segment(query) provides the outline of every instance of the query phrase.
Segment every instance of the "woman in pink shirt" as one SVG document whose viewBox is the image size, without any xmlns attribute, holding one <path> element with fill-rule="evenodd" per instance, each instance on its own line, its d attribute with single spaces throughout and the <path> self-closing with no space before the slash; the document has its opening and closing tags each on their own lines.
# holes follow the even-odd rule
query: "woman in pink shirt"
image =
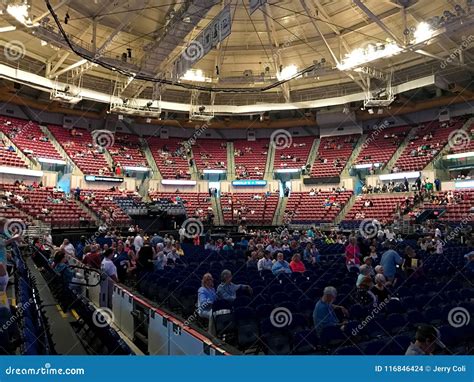
<svg viewBox="0 0 474 382">
<path fill-rule="evenodd" d="M 294 272 L 298 272 L 303 273 L 306 271 L 304 263 L 301 260 L 301 256 L 298 254 L 294 254 L 290 263 L 290 267 L 293 273 Z"/>
<path fill-rule="evenodd" d="M 357 244 L 356 238 L 352 237 L 349 241 L 349 244 L 345 247 L 346 263 L 347 268 L 349 271 L 351 267 L 359 268 L 360 264 L 360 260 L 359 258 L 360 254 L 360 250 Z"/>
</svg>

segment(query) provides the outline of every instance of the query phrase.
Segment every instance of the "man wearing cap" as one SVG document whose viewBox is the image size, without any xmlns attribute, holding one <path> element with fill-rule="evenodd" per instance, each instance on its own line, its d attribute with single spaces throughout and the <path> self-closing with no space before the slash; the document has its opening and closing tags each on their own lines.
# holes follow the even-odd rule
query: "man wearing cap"
<svg viewBox="0 0 474 382">
<path fill-rule="evenodd" d="M 431 355 L 438 345 L 440 347 L 443 349 L 447 347 L 441 342 L 439 330 L 433 326 L 429 325 L 420 325 L 417 329 L 415 338 L 415 342 L 410 344 L 405 354 L 406 355 Z"/>
</svg>

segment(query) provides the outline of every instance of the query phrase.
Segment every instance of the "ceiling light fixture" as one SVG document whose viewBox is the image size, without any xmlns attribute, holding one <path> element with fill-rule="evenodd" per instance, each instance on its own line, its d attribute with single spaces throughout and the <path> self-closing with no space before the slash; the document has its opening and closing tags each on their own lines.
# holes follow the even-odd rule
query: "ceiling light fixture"
<svg viewBox="0 0 474 382">
<path fill-rule="evenodd" d="M 379 43 L 375 44 L 370 44 L 365 48 L 358 48 L 354 50 L 350 53 L 346 55 L 344 59 L 337 65 L 337 68 L 342 71 L 355 69 L 368 63 L 379 59 L 384 58 L 390 57 L 398 54 L 403 51 L 403 48 L 399 47 L 396 43 L 392 42 L 388 42 L 384 44 Z"/>
<path fill-rule="evenodd" d="M 288 80 L 295 76 L 298 72 L 298 67 L 297 69 L 296 65 L 289 65 L 285 67 L 282 67 L 279 73 L 277 73 L 277 78 L 279 81 Z"/>
</svg>

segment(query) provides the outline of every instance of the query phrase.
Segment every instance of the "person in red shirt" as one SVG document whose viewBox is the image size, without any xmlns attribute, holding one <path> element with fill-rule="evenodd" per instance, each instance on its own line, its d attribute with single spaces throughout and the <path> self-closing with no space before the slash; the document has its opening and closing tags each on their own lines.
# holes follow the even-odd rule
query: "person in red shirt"
<svg viewBox="0 0 474 382">
<path fill-rule="evenodd" d="M 99 249 L 97 245 L 93 245 L 91 248 L 91 252 L 86 254 L 83 259 L 83 264 L 92 268 L 96 269 L 100 269 L 101 267 L 101 257 L 99 251 Z"/>
<path fill-rule="evenodd" d="M 360 250 L 357 244 L 357 241 L 355 237 L 353 237 L 349 240 L 349 244 L 348 244 L 345 249 L 346 259 L 346 265 L 348 270 L 353 267 L 359 268 L 360 264 L 360 260 L 359 258 L 360 254 Z"/>
<path fill-rule="evenodd" d="M 304 273 L 306 270 L 304 263 L 301 261 L 301 257 L 300 254 L 296 253 L 297 254 L 294 254 L 290 263 L 290 267 L 292 271 L 293 272 L 297 272 Z"/>
</svg>

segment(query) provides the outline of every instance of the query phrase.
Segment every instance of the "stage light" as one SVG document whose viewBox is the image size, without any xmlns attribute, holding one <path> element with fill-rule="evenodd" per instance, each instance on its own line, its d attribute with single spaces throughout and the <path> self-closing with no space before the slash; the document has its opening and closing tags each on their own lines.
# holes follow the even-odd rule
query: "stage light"
<svg viewBox="0 0 474 382">
<path fill-rule="evenodd" d="M 414 41 L 416 44 L 424 42 L 430 39 L 433 35 L 433 31 L 428 23 L 424 22 L 421 22 L 417 27 L 414 33 Z"/>
<path fill-rule="evenodd" d="M 404 50 L 393 42 L 389 42 L 385 44 L 369 44 L 366 49 L 358 48 L 354 50 L 350 53 L 346 55 L 344 59 L 336 66 L 341 71 L 354 69 L 361 66 L 378 59 L 390 57 L 398 54 Z"/>
</svg>

